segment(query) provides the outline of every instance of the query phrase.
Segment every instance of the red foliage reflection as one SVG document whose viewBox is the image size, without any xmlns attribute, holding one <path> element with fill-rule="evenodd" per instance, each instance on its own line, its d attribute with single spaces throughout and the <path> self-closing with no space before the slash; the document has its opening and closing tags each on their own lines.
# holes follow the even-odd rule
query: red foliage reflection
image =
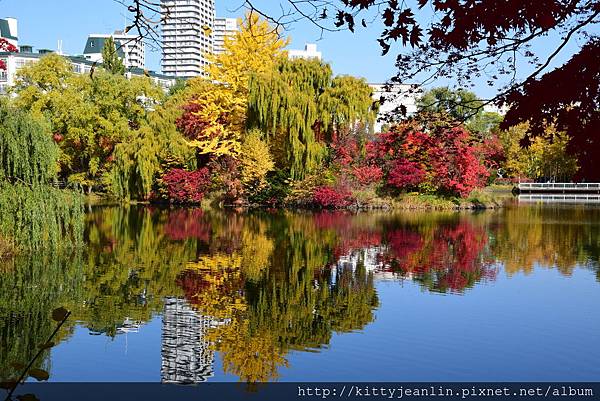
<svg viewBox="0 0 600 401">
<path fill-rule="evenodd" d="M 388 248 L 380 256 L 383 270 L 399 273 L 404 277 L 410 277 L 428 286 L 430 290 L 444 292 L 448 290 L 458 292 L 462 291 L 480 281 L 495 279 L 497 271 L 487 254 L 486 249 L 488 238 L 486 231 L 465 221 L 450 225 L 443 225 L 424 232 L 413 231 L 405 229 L 395 230 L 388 233 L 386 237 Z"/>
<path fill-rule="evenodd" d="M 168 221 L 164 229 L 165 234 L 169 239 L 174 240 L 198 239 L 207 243 L 209 242 L 211 229 L 209 224 L 203 219 L 204 215 L 202 209 L 181 209 L 169 213 Z"/>
</svg>

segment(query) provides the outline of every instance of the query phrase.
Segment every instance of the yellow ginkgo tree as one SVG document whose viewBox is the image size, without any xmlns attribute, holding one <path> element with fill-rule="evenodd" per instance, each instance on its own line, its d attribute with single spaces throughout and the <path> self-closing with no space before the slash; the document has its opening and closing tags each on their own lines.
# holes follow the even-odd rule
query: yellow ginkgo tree
<svg viewBox="0 0 600 401">
<path fill-rule="evenodd" d="M 251 74 L 262 73 L 272 68 L 278 58 L 284 55 L 283 48 L 288 44 L 288 40 L 282 39 L 276 29 L 254 14 L 248 14 L 245 19 L 239 21 L 240 28 L 234 37 L 225 39 L 224 52 L 207 56 L 210 63 L 206 69 L 207 77 L 198 77 L 189 81 L 184 94 L 184 113 L 178 121 L 178 129 L 190 140 L 189 145 L 195 147 L 200 154 L 214 157 L 227 156 L 238 158 L 242 145 L 248 100 L 248 82 Z"/>
</svg>

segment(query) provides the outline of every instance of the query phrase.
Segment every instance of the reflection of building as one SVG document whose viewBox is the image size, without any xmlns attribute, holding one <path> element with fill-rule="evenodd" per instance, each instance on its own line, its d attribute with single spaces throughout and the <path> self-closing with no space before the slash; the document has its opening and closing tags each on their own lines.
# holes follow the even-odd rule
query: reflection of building
<svg viewBox="0 0 600 401">
<path fill-rule="evenodd" d="M 142 325 L 142 322 L 133 320 L 128 317 L 126 317 L 123 323 L 117 327 L 117 334 L 138 333 Z"/>
<path fill-rule="evenodd" d="M 380 261 L 380 256 L 389 250 L 384 246 L 371 246 L 366 248 L 353 250 L 345 255 L 340 256 L 333 268 L 333 278 L 336 272 L 346 269 L 350 269 L 354 272 L 358 267 L 359 263 L 362 263 L 368 273 L 372 273 L 374 278 L 378 281 L 396 281 L 413 280 L 414 276 L 412 272 L 402 275 L 400 275 L 389 270 L 389 266 Z"/>
<path fill-rule="evenodd" d="M 93 34 L 89 35 L 84 51 L 84 57 L 89 61 L 102 63 L 102 53 L 105 43 L 108 38 L 112 37 L 114 41 L 118 56 L 122 59 L 126 68 L 134 67 L 135 68 L 144 68 L 145 64 L 145 46 L 142 40 L 136 36 L 125 34 L 120 31 L 116 31 L 113 35 L 103 34 Z"/>
<path fill-rule="evenodd" d="M 190 306 L 186 300 L 174 298 L 166 298 L 163 319 L 162 344 L 162 360 L 161 375 L 163 383 L 169 383 L 190 384 L 202 382 L 213 376 L 214 353 L 209 347 L 209 342 L 204 338 L 207 330 L 215 325 L 214 320 L 209 317 L 201 315 Z"/>
<path fill-rule="evenodd" d="M 230 38 L 234 38 L 238 30 L 237 21 L 235 18 L 215 18 L 214 22 L 213 37 L 213 50 L 214 54 L 220 54 L 224 52 L 224 45 L 226 37 Z"/>
<path fill-rule="evenodd" d="M 208 63 L 205 56 L 213 51 L 213 38 L 212 32 L 215 16 L 215 0 L 161 0 L 161 11 L 163 16 L 162 31 L 162 47 L 163 51 L 162 62 L 163 74 L 180 78 L 197 76 L 204 74 L 204 68 Z"/>
<path fill-rule="evenodd" d="M 319 51 L 317 51 L 317 44 L 306 44 L 304 50 L 288 50 L 288 56 L 290 60 L 297 59 L 315 59 L 322 60 L 322 53 Z"/>
</svg>

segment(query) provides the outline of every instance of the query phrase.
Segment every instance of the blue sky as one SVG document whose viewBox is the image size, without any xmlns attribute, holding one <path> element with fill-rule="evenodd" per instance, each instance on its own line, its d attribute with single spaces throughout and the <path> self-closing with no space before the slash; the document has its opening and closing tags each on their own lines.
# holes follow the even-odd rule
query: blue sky
<svg viewBox="0 0 600 401">
<path fill-rule="evenodd" d="M 38 48 L 56 49 L 58 40 L 63 40 L 63 52 L 74 55 L 83 53 L 87 35 L 91 33 L 110 33 L 125 26 L 128 13 L 124 6 L 113 0 L 0 0 L 0 17 L 16 17 L 19 21 L 19 35 L 21 44 L 28 44 Z M 371 83 L 383 82 L 395 73 L 394 63 L 396 54 L 402 50 L 400 46 L 383 58 L 377 41 L 381 28 L 380 24 L 365 29 L 361 28 L 355 33 L 345 32 L 325 33 L 322 39 L 320 31 L 307 22 L 295 23 L 287 33 L 293 39 L 290 48 L 302 48 L 306 42 L 317 43 L 325 61 L 330 62 L 336 74 L 348 74 L 364 77 Z M 240 17 L 244 11 L 238 9 L 243 0 L 217 0 L 217 15 L 227 17 Z M 160 51 L 147 48 L 147 69 L 160 71 Z M 256 3 L 275 13 L 279 12 L 278 2 L 271 0 L 257 0 Z M 539 41 L 534 49 L 542 52 L 553 44 L 556 39 L 547 38 Z M 562 52 L 555 65 L 563 63 L 578 45 L 574 44 Z M 475 90 L 480 96 L 489 96 L 493 91 L 484 84 L 479 84 Z M 447 83 L 439 81 L 439 86 Z"/>
<path fill-rule="evenodd" d="M 58 39 L 63 40 L 63 51 L 68 54 L 82 54 L 88 33 L 110 33 L 117 29 L 122 29 L 125 24 L 125 17 L 128 13 L 123 6 L 112 0 L 0 0 L 0 17 L 16 17 L 19 21 L 19 35 L 21 44 L 29 44 L 37 48 L 45 48 L 56 49 Z M 306 23 L 297 23 L 288 33 L 292 39 L 291 48 L 303 48 L 306 42 L 316 42 L 324 54 L 324 59 L 331 63 L 336 73 L 362 76 L 373 82 L 383 81 L 394 72 L 394 56 L 381 57 L 379 47 L 375 41 L 377 31 L 364 31 L 353 35 L 347 32 L 329 33 L 324 39 L 319 41 L 320 34 L 318 30 Z M 242 10 L 234 11 L 242 2 L 238 0 L 217 0 L 217 16 L 239 17 L 243 14 Z M 159 71 L 160 52 L 148 49 L 147 58 L 147 68 Z"/>
</svg>

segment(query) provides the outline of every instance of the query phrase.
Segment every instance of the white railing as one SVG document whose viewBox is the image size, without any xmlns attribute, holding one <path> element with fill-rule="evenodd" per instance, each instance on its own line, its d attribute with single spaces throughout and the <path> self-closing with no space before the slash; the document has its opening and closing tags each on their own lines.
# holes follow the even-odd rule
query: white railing
<svg viewBox="0 0 600 401">
<path fill-rule="evenodd" d="M 558 191 L 562 190 L 577 191 L 596 191 L 600 190 L 600 183 L 519 183 L 518 188 L 523 191 L 532 190 L 554 190 Z"/>
<path fill-rule="evenodd" d="M 524 195 L 519 195 L 518 200 L 526 203 L 531 202 L 554 203 L 587 203 L 600 204 L 600 195 L 593 195 L 571 194 L 572 195 L 564 194 L 555 194 L 551 195 L 545 194 L 528 194 Z"/>
</svg>

